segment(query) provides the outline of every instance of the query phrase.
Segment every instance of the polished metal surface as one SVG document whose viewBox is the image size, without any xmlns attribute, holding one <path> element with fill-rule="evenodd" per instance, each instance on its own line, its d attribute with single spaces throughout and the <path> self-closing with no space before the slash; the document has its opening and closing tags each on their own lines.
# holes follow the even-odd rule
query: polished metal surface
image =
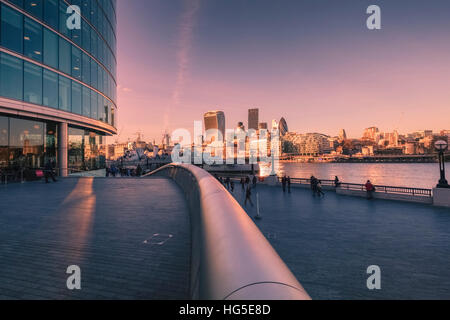
<svg viewBox="0 0 450 320">
<path fill-rule="evenodd" d="M 180 165 L 170 164 L 146 176 L 164 176 L 172 178 L 184 191 L 190 207 L 191 217 L 192 242 L 191 273 L 191 298 L 199 299 L 221 300 L 225 299 L 266 300 L 290 299 L 295 300 L 310 300 L 309 296 L 261 232 L 238 203 L 214 177 L 204 170 L 192 165 Z"/>
</svg>

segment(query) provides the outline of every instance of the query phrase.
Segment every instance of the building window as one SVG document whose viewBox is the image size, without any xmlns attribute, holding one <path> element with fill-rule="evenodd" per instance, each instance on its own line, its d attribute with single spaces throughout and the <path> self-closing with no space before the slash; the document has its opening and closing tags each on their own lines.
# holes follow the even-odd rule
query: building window
<svg viewBox="0 0 450 320">
<path fill-rule="evenodd" d="M 88 85 L 90 85 L 91 81 L 90 82 L 91 77 L 90 68 L 90 60 L 89 56 L 83 53 L 82 56 L 82 81 Z"/>
<path fill-rule="evenodd" d="M 42 19 L 43 11 L 43 3 L 42 5 L 43 0 L 24 0 L 24 7 L 25 11 L 26 11 L 32 15 L 40 19 Z M 46 1 L 48 0 L 44 0 Z"/>
<path fill-rule="evenodd" d="M 8 7 L 2 4 L 1 7 L 1 42 L 2 46 L 19 53 L 23 53 L 23 16 L 19 13 Z"/>
<path fill-rule="evenodd" d="M 43 105 L 53 108 L 58 109 L 58 90 L 59 92 L 58 83 L 58 75 L 55 73 L 46 69 L 44 69 L 43 74 Z"/>
<path fill-rule="evenodd" d="M 71 79 L 70 81 L 67 77 L 59 76 L 59 109 L 62 110 L 71 112 Z"/>
<path fill-rule="evenodd" d="M 42 44 L 43 46 L 42 26 L 39 24 L 31 20 L 32 19 L 25 18 L 24 31 L 24 55 L 28 57 L 37 61 L 42 62 Z"/>
<path fill-rule="evenodd" d="M 12 167 L 23 168 L 38 168 L 43 166 L 44 146 L 44 123 L 36 121 L 27 120 L 12 118 L 10 118 L 10 144 L 9 148 L 10 156 L 10 164 Z"/>
<path fill-rule="evenodd" d="M 44 3 L 44 21 L 49 25 L 56 30 L 58 29 L 58 0 L 45 0 Z"/>
<path fill-rule="evenodd" d="M 97 70 L 97 63 L 93 60 L 91 60 L 91 86 L 97 89 L 98 87 L 97 79 L 98 75 Z"/>
<path fill-rule="evenodd" d="M 81 80 L 81 51 L 77 48 L 73 46 L 72 47 L 72 77 L 77 78 L 75 79 Z"/>
<path fill-rule="evenodd" d="M 0 95 L 9 98 L 19 100 L 23 100 L 23 62 L 22 60 L 9 55 L 5 53 L 1 53 L 0 58 Z"/>
<path fill-rule="evenodd" d="M 78 114 L 82 115 L 82 104 L 81 106 L 82 100 L 81 85 L 78 83 L 74 81 L 72 81 L 72 112 Z"/>
<path fill-rule="evenodd" d="M 58 42 L 58 36 L 54 33 L 45 28 L 43 33 L 44 37 L 43 46 L 44 44 L 43 56 L 44 54 L 44 64 L 56 69 L 58 68 L 58 53 L 59 49 Z"/>
<path fill-rule="evenodd" d="M 98 97 L 97 99 L 98 94 L 96 92 L 92 91 L 91 92 L 91 118 L 98 120 Z"/>
<path fill-rule="evenodd" d="M 65 73 L 70 75 L 71 73 L 71 45 L 67 41 L 62 38 L 59 38 L 59 70 L 60 70 Z"/>
<path fill-rule="evenodd" d="M 88 88 L 83 86 L 82 91 L 82 98 L 83 112 L 83 116 L 90 117 L 91 117 L 91 92 Z"/>
<path fill-rule="evenodd" d="M 40 67 L 25 61 L 24 64 L 24 101 L 36 104 L 42 105 L 42 89 L 43 91 L 42 82 L 42 68 Z"/>
</svg>

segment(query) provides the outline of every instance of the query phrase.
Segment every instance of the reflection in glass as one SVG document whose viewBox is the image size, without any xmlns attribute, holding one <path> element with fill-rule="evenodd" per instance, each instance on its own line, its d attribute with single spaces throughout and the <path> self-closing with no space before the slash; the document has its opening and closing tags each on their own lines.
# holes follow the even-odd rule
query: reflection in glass
<svg viewBox="0 0 450 320">
<path fill-rule="evenodd" d="M 69 172 L 72 173 L 83 171 L 96 170 L 105 168 L 105 154 L 106 150 L 104 137 L 92 131 L 87 131 L 69 126 L 69 140 L 68 162 Z"/>
</svg>

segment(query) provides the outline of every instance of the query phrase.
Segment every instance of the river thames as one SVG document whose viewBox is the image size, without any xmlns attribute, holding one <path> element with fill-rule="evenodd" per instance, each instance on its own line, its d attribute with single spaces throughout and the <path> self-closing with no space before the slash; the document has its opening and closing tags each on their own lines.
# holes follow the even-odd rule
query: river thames
<svg viewBox="0 0 450 320">
<path fill-rule="evenodd" d="M 369 178 L 374 184 L 381 185 L 410 187 L 431 189 L 437 185 L 439 178 L 439 167 L 437 163 L 302 163 L 280 162 L 277 171 L 278 175 L 285 175 L 294 178 L 308 178 L 312 175 L 320 179 L 329 180 L 334 180 L 334 176 L 338 176 L 341 182 L 354 183 L 365 183 Z"/>
</svg>

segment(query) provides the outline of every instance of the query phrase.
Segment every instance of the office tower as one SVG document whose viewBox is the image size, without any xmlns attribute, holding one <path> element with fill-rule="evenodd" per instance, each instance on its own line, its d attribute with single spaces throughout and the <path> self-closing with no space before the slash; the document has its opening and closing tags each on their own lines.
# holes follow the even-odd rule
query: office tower
<svg viewBox="0 0 450 320">
<path fill-rule="evenodd" d="M 105 136 L 116 134 L 117 101 L 116 96 L 116 1 L 77 1 L 81 8 L 79 29 L 68 30 L 67 21 L 72 14 L 66 14 L 69 1 L 48 0 L 42 1 L 24 1 L 10 0 L 1 2 L 0 77 L 0 167 L 11 167 L 24 166 L 30 169 L 42 168 L 48 161 L 55 162 L 62 177 L 74 171 L 99 169 L 104 168 L 106 155 Z"/>
<path fill-rule="evenodd" d="M 279 124 L 278 123 L 280 134 L 280 136 L 284 136 L 289 131 L 287 123 L 285 119 L 283 118 L 281 118 Z"/>
<path fill-rule="evenodd" d="M 339 133 L 339 140 L 343 141 L 348 139 L 347 138 L 347 137 L 345 129 L 341 129 Z"/>
<path fill-rule="evenodd" d="M 222 142 L 225 138 L 225 117 L 224 112 L 220 111 L 211 111 L 206 113 L 205 113 L 204 117 L 205 129 L 206 133 L 207 131 L 206 138 L 206 143 L 210 143 L 214 140 L 212 136 L 217 136 L 217 132 L 213 134 L 212 132 L 208 132 L 208 130 L 217 130 L 221 133 L 222 137 Z"/>
<path fill-rule="evenodd" d="M 248 112 L 248 127 L 249 131 L 251 129 L 258 130 L 259 120 L 259 109 L 249 109 Z"/>
</svg>

